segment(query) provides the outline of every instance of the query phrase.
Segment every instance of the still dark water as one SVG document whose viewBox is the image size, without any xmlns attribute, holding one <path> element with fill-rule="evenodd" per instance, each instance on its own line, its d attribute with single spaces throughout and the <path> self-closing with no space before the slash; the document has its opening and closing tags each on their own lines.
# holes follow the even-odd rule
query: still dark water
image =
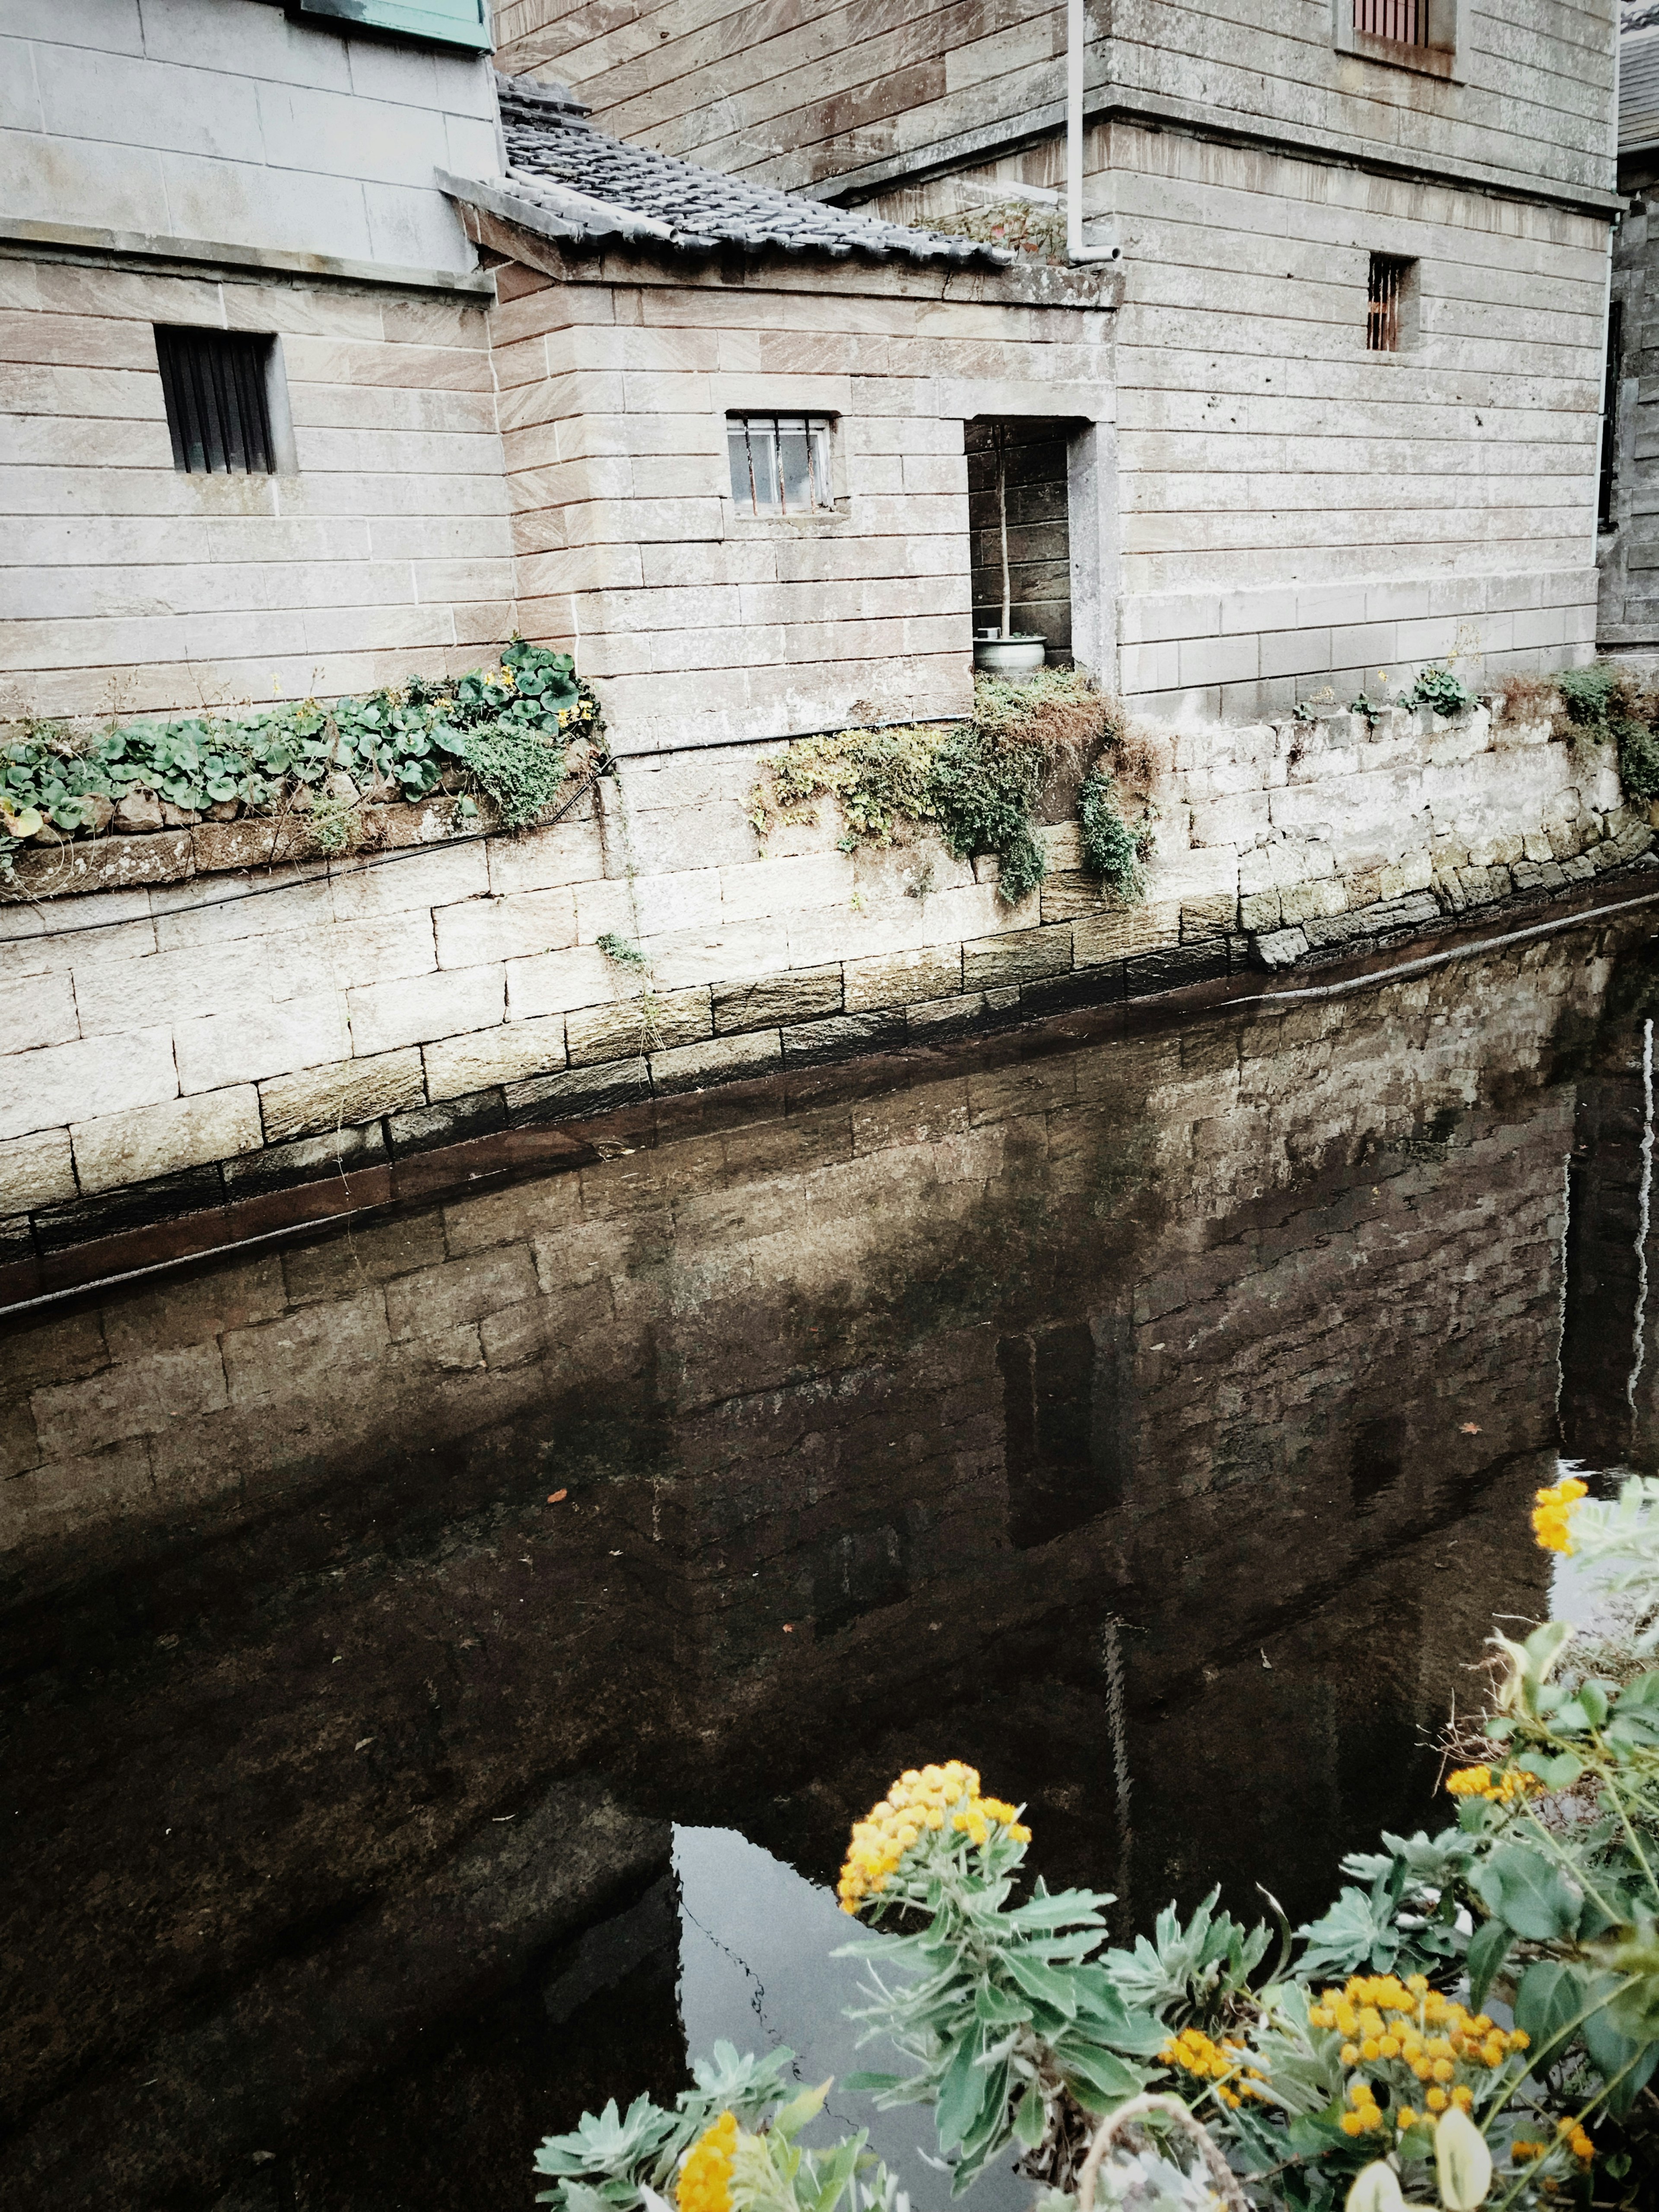
<svg viewBox="0 0 1659 2212">
<path fill-rule="evenodd" d="M 1098 1019 L 684 1109 L 672 1128 L 623 1127 L 585 1165 L 95 1295 L 11 1323 L 0 1353 L 10 1517 L 3 1624 L 4 2006 L 0 2008 L 0 2203 L 58 2212 L 525 2212 L 534 2142 L 610 2095 L 674 2092 L 690 2044 L 791 2045 L 808 2078 L 854 2063 L 830 1891 L 849 1822 L 907 1765 L 959 1755 L 1030 1810 L 1036 1868 L 1117 1892 L 1117 1938 L 1215 1884 L 1254 1917 L 1261 1881 L 1300 1919 L 1329 1900 L 1340 1853 L 1433 1816 L 1434 1735 L 1496 1612 L 1537 1616 L 1548 1588 L 1524 1508 L 1563 1450 L 1593 1467 L 1653 1463 L 1656 1358 L 1646 1281 L 1656 958 L 1642 926 L 1601 923 L 1362 989 L 1126 1027 Z M 944 2190 L 907 2158 L 920 2206 Z"/>
</svg>

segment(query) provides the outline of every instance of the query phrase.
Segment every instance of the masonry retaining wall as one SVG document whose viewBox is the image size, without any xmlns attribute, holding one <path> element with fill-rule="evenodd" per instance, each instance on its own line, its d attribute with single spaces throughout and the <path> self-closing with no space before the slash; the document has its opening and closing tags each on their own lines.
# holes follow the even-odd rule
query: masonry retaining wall
<svg viewBox="0 0 1659 2212">
<path fill-rule="evenodd" d="M 1051 873 L 1018 906 L 1001 902 L 994 860 L 953 861 L 933 837 L 885 852 L 840 850 L 838 820 L 777 830 L 763 849 L 749 816 L 761 750 L 742 746 L 629 763 L 565 821 L 518 836 L 455 837 L 452 802 L 387 811 L 407 849 L 246 866 L 260 824 L 100 841 L 30 854 L 0 921 L 0 1256 L 14 1261 L 461 1139 L 1055 1011 L 1340 956 L 1515 899 L 1582 884 L 1638 858 L 1654 841 L 1645 811 L 1625 805 L 1609 751 L 1553 741 L 1547 728 L 1498 726 L 1482 708 L 1454 724 L 1423 713 L 1150 732 L 1158 838 L 1144 902 L 1125 907 L 1082 872 L 1074 823 L 1042 829 Z M 607 955 L 605 936 L 636 947 L 643 967 Z"/>
</svg>

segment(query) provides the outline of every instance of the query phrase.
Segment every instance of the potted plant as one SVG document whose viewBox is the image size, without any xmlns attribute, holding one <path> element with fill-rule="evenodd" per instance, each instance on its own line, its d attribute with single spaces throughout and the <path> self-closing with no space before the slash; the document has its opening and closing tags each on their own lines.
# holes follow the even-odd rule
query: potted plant
<svg viewBox="0 0 1659 2212">
<path fill-rule="evenodd" d="M 997 424 L 993 430 L 993 446 L 996 461 L 996 483 L 1002 590 L 1000 629 L 984 629 L 975 633 L 974 654 L 975 669 L 1003 675 L 1027 673 L 1044 665 L 1047 643 L 1039 633 L 1014 633 L 1011 627 L 1011 580 L 1008 548 L 1006 500 L 1006 459 L 1008 434 L 1006 424 Z"/>
</svg>

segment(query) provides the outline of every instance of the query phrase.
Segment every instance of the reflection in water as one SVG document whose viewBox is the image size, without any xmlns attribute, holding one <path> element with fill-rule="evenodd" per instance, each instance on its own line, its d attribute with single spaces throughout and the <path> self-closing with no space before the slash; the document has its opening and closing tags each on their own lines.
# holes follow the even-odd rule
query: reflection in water
<svg viewBox="0 0 1659 2212">
<path fill-rule="evenodd" d="M 6 1618 L 6 1772 L 13 1785 L 0 2202 L 315 2212 L 528 2206 L 530 2146 L 611 2094 L 672 2094 L 690 2040 L 786 2041 L 818 2075 L 849 2063 L 828 1896 L 849 1820 L 905 1765 L 961 1755 L 1030 1811 L 1042 1872 L 1117 1891 L 1115 1936 L 1217 1882 L 1243 1912 L 1266 1879 L 1297 1918 L 1326 1903 L 1339 1853 L 1429 1814 L 1435 1729 L 1494 1611 L 1538 1613 L 1548 1576 L 1522 1507 L 1565 1447 L 1595 1465 L 1651 1458 L 1659 1361 L 1634 1366 L 1651 1194 L 1650 961 L 1639 931 L 1603 925 L 1336 999 L 1240 1008 L 1137 1030 L 1035 1034 L 830 1078 L 806 1099 L 710 1098 L 656 1143 L 621 1132 L 614 1158 L 94 1297 L 12 1332 L 3 1367 L 15 1571 Z"/>
</svg>

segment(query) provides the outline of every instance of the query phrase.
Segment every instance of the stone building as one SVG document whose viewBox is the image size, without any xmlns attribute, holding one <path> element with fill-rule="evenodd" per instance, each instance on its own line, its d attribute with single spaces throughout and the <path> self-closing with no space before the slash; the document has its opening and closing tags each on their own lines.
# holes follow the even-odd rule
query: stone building
<svg viewBox="0 0 1659 2212">
<path fill-rule="evenodd" d="M 602 683 L 617 747 L 780 735 L 861 717 L 963 711 L 969 681 L 963 422 L 982 414 L 1065 416 L 1094 521 L 1074 533 L 1086 657 L 1109 670 L 1111 593 L 1093 439 L 1112 407 L 1106 325 L 1116 272 L 1027 266 L 969 238 L 922 235 L 633 149 L 583 125 L 581 105 L 531 83 L 497 99 L 473 0 L 279 10 L 263 0 L 99 0 L 9 40 L 1 270 L 14 399 L 0 712 L 46 714 L 183 708 L 355 689 L 481 660 L 514 630 L 579 648 L 584 673 Z M 782 420 L 820 425 L 817 475 L 737 506 L 731 429 Z M 247 378 L 250 447 L 222 453 L 190 421 L 189 374 Z"/>
<path fill-rule="evenodd" d="M 1121 690 L 1161 710 L 1259 714 L 1330 684 L 1343 702 L 1369 677 L 1459 649 L 1492 670 L 1587 648 L 1594 635 L 1595 484 L 1609 221 L 1617 209 L 1611 143 L 1613 0 L 1282 0 L 1221 10 L 1176 0 L 1098 0 L 1085 27 L 1082 214 L 1086 239 L 1121 246 L 1126 291 L 1114 325 Z M 722 0 L 647 0 L 622 12 L 597 0 L 502 0 L 495 13 L 499 65 L 566 82 L 609 131 L 830 203 L 990 234 L 1065 216 L 1066 11 L 1043 0 L 959 1 L 927 9 L 726 6 Z"/>
<path fill-rule="evenodd" d="M 1000 425 L 1015 438 L 1014 548 L 1026 617 L 1128 696 L 1160 709 L 1254 715 L 1456 650 L 1493 673 L 1588 647 L 1612 159 L 1613 1 L 1278 0 L 1248 24 L 1170 0 L 1120 0 L 1085 25 L 1080 261 L 1060 245 L 1066 11 L 1026 0 L 992 11 L 961 0 L 920 17 L 695 7 L 501 0 L 496 62 L 518 84 L 498 106 L 480 0 L 91 0 L 9 20 L 0 163 L 14 470 L 7 477 L 3 662 L 8 712 L 170 708 L 358 686 L 477 657 L 510 630 L 580 647 L 625 749 L 778 735 L 877 714 L 961 711 L 971 615 L 994 618 L 985 560 L 970 557 L 967 455 Z M 183 357 L 241 361 L 269 415 L 247 471 L 191 463 L 155 331 Z M 799 514 L 738 509 L 728 462 L 734 422 L 813 421 L 823 474 Z"/>
<path fill-rule="evenodd" d="M 1613 233 L 1598 509 L 1601 584 L 1598 638 L 1604 649 L 1624 656 L 1659 651 L 1659 544 L 1654 526 L 1659 495 L 1654 476 L 1653 386 L 1644 377 L 1654 307 L 1648 281 L 1659 238 L 1650 216 L 1652 194 L 1659 179 L 1659 9 L 1644 0 L 1632 6 L 1627 0 L 1620 13 L 1617 182 L 1629 203 Z"/>
</svg>

